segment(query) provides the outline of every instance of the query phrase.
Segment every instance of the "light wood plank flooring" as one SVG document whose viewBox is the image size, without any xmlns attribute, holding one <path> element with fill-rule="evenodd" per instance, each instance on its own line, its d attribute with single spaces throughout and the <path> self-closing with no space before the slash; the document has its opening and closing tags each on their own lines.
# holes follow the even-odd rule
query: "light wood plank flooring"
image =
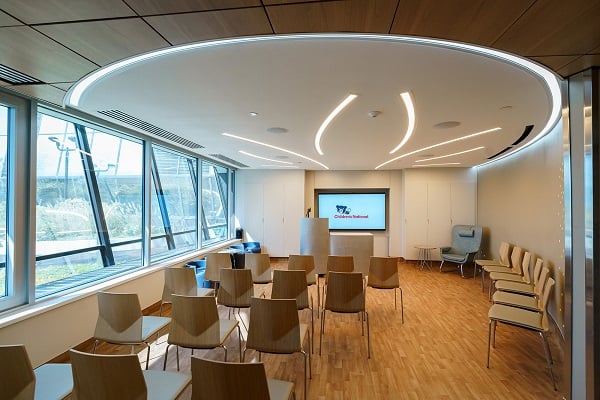
<svg viewBox="0 0 600 400">
<path fill-rule="evenodd" d="M 485 367 L 488 329 L 487 311 L 490 305 L 487 299 L 487 291 L 482 293 L 479 279 L 461 278 L 459 273 L 448 267 L 451 272 L 441 273 L 435 264 L 432 270 L 419 270 L 414 263 L 399 263 L 399 271 L 403 292 L 405 312 L 405 324 L 401 322 L 400 308 L 394 311 L 393 292 L 367 288 L 367 303 L 371 332 L 371 360 L 367 359 L 367 347 L 366 336 L 361 336 L 360 323 L 356 315 L 328 313 L 323 341 L 322 355 L 319 357 L 318 334 L 320 319 L 315 319 L 315 352 L 312 359 L 312 378 L 308 384 L 308 399 L 502 399 L 561 399 L 560 393 L 553 390 L 546 366 L 541 338 L 535 333 L 500 324 L 497 330 L 496 348 L 492 350 L 489 370 Z M 261 358 L 265 364 L 268 377 L 294 381 L 296 386 L 296 399 L 303 399 L 303 364 L 301 355 L 265 355 Z M 162 369 L 167 332 L 152 347 L 150 369 Z M 562 373 L 562 355 L 554 343 L 557 339 L 554 333 L 551 337 L 551 346 L 554 362 L 553 371 L 558 381 Z M 227 343 L 229 350 L 229 361 L 238 361 L 237 338 L 235 332 Z M 196 350 L 195 355 L 220 360 L 224 358 L 222 348 L 208 351 Z M 98 353 L 127 353 L 129 348 L 101 344 Z M 181 370 L 190 371 L 189 350 L 180 349 Z M 176 370 L 174 350 L 170 352 L 167 369 Z M 286 259 L 273 259 L 273 268 L 286 268 Z M 255 361 L 259 358 L 254 351 L 247 351 L 246 361 Z M 303 310 L 300 314 L 301 322 L 310 323 L 309 313 Z M 190 387 L 181 398 L 189 399 L 192 391 Z M 227 309 L 219 307 L 222 318 L 227 316 Z M 249 312 L 242 310 L 241 316 L 247 320 Z M 145 359 L 145 351 L 140 351 L 140 360 Z M 316 303 L 316 287 L 311 288 Z M 266 285 L 266 292 L 270 296 L 270 285 Z M 466 277 L 473 270 L 465 269 Z"/>
</svg>

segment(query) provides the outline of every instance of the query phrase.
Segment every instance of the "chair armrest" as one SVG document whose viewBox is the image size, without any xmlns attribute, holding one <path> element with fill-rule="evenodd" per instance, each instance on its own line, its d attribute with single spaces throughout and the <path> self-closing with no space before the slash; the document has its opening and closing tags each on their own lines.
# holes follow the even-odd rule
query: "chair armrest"
<svg viewBox="0 0 600 400">
<path fill-rule="evenodd" d="M 449 246 L 444 246 L 446 247 L 440 247 L 440 252 L 443 253 L 448 252 L 453 248 Z"/>
</svg>

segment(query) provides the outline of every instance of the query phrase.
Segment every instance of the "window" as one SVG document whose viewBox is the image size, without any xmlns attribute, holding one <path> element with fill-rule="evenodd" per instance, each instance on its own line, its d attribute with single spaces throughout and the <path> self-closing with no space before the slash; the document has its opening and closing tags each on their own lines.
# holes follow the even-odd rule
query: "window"
<svg viewBox="0 0 600 400">
<path fill-rule="evenodd" d="M 153 146 L 152 181 L 152 190 L 153 196 L 151 209 L 152 213 L 152 260 L 160 259 L 170 254 L 175 254 L 192 250 L 197 248 L 197 232 L 198 228 L 197 209 L 197 183 L 196 160 L 158 146 Z"/>
<path fill-rule="evenodd" d="M 224 240 L 228 238 L 228 212 L 229 171 L 227 168 L 210 163 L 206 161 L 202 161 L 202 196 L 201 200 L 202 208 L 202 236 L 203 244 L 205 245 Z"/>
<path fill-rule="evenodd" d="M 8 178 L 7 174 L 8 166 L 8 151 L 9 117 L 9 107 L 0 104 L 0 298 L 8 296 L 7 279 L 6 255 L 7 231 L 7 190 Z"/>
<path fill-rule="evenodd" d="M 53 293 L 141 266 L 142 252 L 142 147 L 141 143 L 125 139 L 52 115 L 42 113 L 38 115 L 36 214 L 36 260 L 35 277 L 36 299 Z"/>
</svg>

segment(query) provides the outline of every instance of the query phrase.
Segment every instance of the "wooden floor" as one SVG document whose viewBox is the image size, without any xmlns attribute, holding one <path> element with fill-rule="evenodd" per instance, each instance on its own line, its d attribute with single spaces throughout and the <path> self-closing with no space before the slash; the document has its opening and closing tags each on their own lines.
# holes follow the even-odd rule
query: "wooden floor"
<svg viewBox="0 0 600 400">
<path fill-rule="evenodd" d="M 394 311 L 393 292 L 367 288 L 367 308 L 370 320 L 371 336 L 371 359 L 367 359 L 367 336 L 361 336 L 360 323 L 356 315 L 328 313 L 321 357 L 318 353 L 318 329 L 320 321 L 315 318 L 316 340 L 312 363 L 312 378 L 308 384 L 308 399 L 503 399 L 560 399 L 559 392 L 553 390 L 546 366 L 541 338 L 537 334 L 505 325 L 498 324 L 496 346 L 491 353 L 490 368 L 485 368 L 488 326 L 487 313 L 490 304 L 487 299 L 487 291 L 482 293 L 479 279 L 463 278 L 450 266 L 448 273 L 440 273 L 438 268 L 419 270 L 414 263 L 400 263 L 399 272 L 404 299 L 405 321 L 402 325 L 400 309 Z M 296 399 L 304 397 L 302 355 L 292 355 L 262 355 L 268 377 L 294 381 L 296 386 Z M 152 347 L 150 369 L 162 369 L 167 332 Z M 551 335 L 551 347 L 554 360 L 553 369 L 556 379 L 560 380 L 562 368 L 562 356 L 554 343 L 556 338 Z M 229 350 L 229 361 L 239 361 L 237 337 L 234 333 L 227 343 Z M 208 351 L 195 351 L 195 355 L 222 360 L 222 348 Z M 180 349 L 182 371 L 190 371 L 189 350 Z M 98 348 L 99 353 L 127 352 L 128 348 L 103 345 Z M 273 268 L 286 268 L 286 260 L 272 260 Z M 175 356 L 171 350 L 167 369 L 175 370 Z M 256 352 L 247 351 L 246 361 L 257 361 Z M 300 314 L 301 322 L 310 323 L 308 311 Z M 181 398 L 189 399 L 192 391 L 189 387 Z M 227 309 L 220 309 L 221 316 L 227 317 Z M 145 351 L 140 351 L 140 360 L 145 360 Z M 242 310 L 242 317 L 247 319 L 248 313 Z M 466 269 L 464 274 L 472 273 L 471 269 Z M 317 296 L 313 285 L 312 293 Z"/>
</svg>

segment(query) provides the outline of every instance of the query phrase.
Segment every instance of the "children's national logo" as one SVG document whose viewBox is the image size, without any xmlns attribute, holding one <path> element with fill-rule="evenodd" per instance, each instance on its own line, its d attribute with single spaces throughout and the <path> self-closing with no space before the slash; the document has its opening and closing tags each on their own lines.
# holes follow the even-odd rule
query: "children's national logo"
<svg viewBox="0 0 600 400">
<path fill-rule="evenodd" d="M 337 213 L 341 214 L 348 215 L 350 214 L 351 210 L 350 208 L 344 205 L 336 205 Z"/>
</svg>

